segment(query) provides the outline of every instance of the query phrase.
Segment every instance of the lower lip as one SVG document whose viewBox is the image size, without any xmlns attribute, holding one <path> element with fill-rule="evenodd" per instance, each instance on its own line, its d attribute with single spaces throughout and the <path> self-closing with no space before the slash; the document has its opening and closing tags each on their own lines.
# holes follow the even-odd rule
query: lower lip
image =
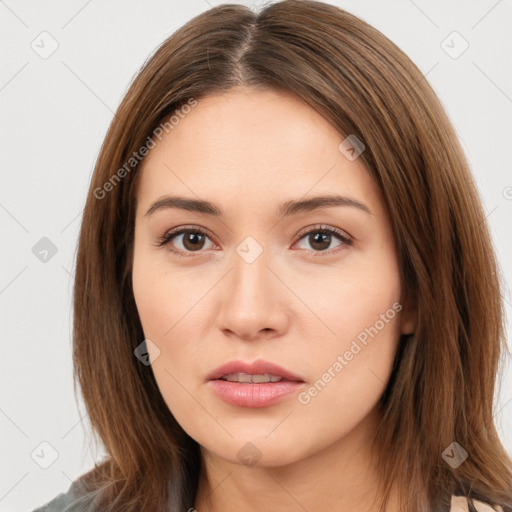
<svg viewBox="0 0 512 512">
<path fill-rule="evenodd" d="M 209 381 L 215 392 L 222 400 L 233 405 L 242 407 L 257 408 L 267 407 L 276 403 L 285 397 L 295 392 L 303 386 L 304 382 L 288 381 L 282 381 L 271 383 L 246 383 L 232 382 L 219 379 Z"/>
</svg>

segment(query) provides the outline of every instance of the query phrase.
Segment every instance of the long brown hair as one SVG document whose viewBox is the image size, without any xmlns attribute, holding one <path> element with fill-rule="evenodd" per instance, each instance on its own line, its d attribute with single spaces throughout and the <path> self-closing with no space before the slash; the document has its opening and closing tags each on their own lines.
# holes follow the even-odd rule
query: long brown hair
<svg viewBox="0 0 512 512">
<path fill-rule="evenodd" d="M 74 295 L 74 341 L 75 391 L 78 382 L 94 433 L 108 455 L 83 478 L 103 511 L 186 510 L 193 506 L 201 463 L 198 444 L 183 431 L 164 402 L 152 372 L 133 355 L 144 337 L 133 296 L 131 274 L 138 161 L 129 160 L 154 137 L 158 126 L 189 103 L 236 86 L 279 89 L 299 96 L 329 121 L 343 135 L 354 134 L 367 147 L 361 156 L 383 196 L 395 234 L 404 292 L 419 314 L 415 334 L 401 338 L 391 378 L 381 400 L 383 416 L 375 441 L 384 507 L 393 485 L 398 485 L 403 509 L 421 512 L 446 510 L 454 493 L 512 510 L 512 464 L 497 435 L 493 419 L 493 398 L 502 349 L 506 349 L 498 267 L 481 204 L 465 157 L 445 111 L 421 72 L 395 44 L 362 20 L 334 6 L 313 1 L 284 0 L 255 13 L 246 7 L 224 4 L 196 16 L 163 43 L 141 69 L 118 108 L 102 146 L 91 181 L 79 236 Z M 469 455 L 455 470 L 442 459 L 442 452 L 456 441 Z"/>
</svg>

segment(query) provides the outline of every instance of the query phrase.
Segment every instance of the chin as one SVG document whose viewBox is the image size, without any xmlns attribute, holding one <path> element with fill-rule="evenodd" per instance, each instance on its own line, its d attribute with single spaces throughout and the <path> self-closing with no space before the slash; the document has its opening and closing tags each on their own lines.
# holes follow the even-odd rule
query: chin
<svg viewBox="0 0 512 512">
<path fill-rule="evenodd" d="M 260 434 L 253 436 L 241 436 L 227 441 L 221 445 L 218 443 L 212 446 L 202 445 L 200 449 L 210 452 L 215 456 L 233 464 L 251 467 L 278 467 L 283 466 L 297 462 L 309 455 L 302 445 L 300 452 L 297 448 L 300 444 L 299 440 L 287 435 L 288 443 L 284 442 L 282 437 L 271 440 L 265 438 L 265 434 Z"/>
</svg>

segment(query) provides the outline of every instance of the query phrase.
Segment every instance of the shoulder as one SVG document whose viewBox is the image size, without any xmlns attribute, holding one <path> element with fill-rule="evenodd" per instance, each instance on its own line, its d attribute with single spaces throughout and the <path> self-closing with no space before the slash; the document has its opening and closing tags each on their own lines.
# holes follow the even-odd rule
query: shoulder
<svg viewBox="0 0 512 512">
<path fill-rule="evenodd" d="M 465 496 L 457 496 L 453 495 L 451 501 L 451 505 L 450 512 L 470 512 L 469 504 Z M 493 507 L 480 501 L 474 500 L 474 510 L 477 512 L 504 512 L 500 506 Z"/>
<path fill-rule="evenodd" d="M 34 510 L 31 512 L 98 512 L 99 508 L 97 507 L 95 498 L 97 493 L 87 491 L 84 482 L 84 478 L 83 476 L 73 482 L 67 491 L 58 495 L 49 502 Z"/>
</svg>

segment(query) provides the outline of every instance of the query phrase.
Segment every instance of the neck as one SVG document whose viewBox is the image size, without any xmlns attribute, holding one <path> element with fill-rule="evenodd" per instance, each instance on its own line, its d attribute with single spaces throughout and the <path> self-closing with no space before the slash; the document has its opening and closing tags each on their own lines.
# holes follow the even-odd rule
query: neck
<svg viewBox="0 0 512 512">
<path fill-rule="evenodd" d="M 349 433 L 332 445 L 321 451 L 285 465 L 277 466 L 245 466 L 222 459 L 201 447 L 203 461 L 194 508 L 199 512 L 243 512 L 306 511 L 310 512 L 332 510 L 342 511 L 377 512 L 380 504 L 378 492 L 379 477 L 376 473 L 374 464 L 373 441 L 380 416 L 375 409 L 368 417 Z M 389 510 L 396 510 L 396 497 L 392 496 L 389 505 Z"/>
</svg>

